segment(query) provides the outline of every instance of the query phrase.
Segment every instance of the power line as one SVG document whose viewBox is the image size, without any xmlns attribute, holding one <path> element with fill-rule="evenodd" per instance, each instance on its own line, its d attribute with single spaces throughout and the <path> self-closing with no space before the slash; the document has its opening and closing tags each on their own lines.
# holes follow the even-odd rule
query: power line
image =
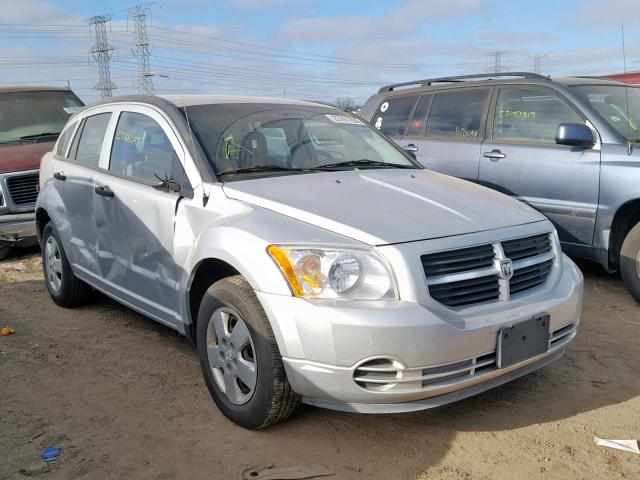
<svg viewBox="0 0 640 480">
<path fill-rule="evenodd" d="M 106 25 L 112 18 L 113 14 L 94 16 L 87 20 L 94 35 L 96 40 L 95 45 L 89 50 L 98 65 L 98 73 L 99 79 L 94 88 L 100 92 L 102 98 L 108 98 L 112 97 L 112 90 L 117 86 L 111 81 L 110 68 L 110 62 L 114 48 L 108 43 L 107 30 Z"/>
</svg>

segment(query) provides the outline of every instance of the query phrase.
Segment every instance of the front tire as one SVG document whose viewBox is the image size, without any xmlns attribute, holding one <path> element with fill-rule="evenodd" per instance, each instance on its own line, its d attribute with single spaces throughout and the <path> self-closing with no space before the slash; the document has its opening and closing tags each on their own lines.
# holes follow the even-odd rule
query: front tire
<svg viewBox="0 0 640 480">
<path fill-rule="evenodd" d="M 635 300 L 640 304 L 640 223 L 632 228 L 626 236 L 621 249 L 619 262 L 621 275 L 627 288 Z"/>
<path fill-rule="evenodd" d="M 41 248 L 43 271 L 46 285 L 51 297 L 55 303 L 63 307 L 73 307 L 85 304 L 90 300 L 92 293 L 92 289 L 74 275 L 61 242 L 52 222 L 48 222 L 43 231 L 41 243 Z"/>
<path fill-rule="evenodd" d="M 206 292 L 199 311 L 197 325 L 197 342 L 199 359 L 206 383 L 214 402 L 227 418 L 248 429 L 260 429 L 288 418 L 299 404 L 299 397 L 291 388 L 288 382 L 279 350 L 268 319 L 252 288 L 242 276 L 233 276 L 214 283 Z"/>
</svg>

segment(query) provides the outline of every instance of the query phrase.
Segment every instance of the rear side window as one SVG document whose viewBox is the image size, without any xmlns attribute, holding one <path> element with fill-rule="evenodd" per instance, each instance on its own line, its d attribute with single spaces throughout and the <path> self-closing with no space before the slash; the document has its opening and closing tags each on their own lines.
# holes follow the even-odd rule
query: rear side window
<svg viewBox="0 0 640 480">
<path fill-rule="evenodd" d="M 502 88 L 499 93 L 496 105 L 493 127 L 493 140 L 502 140 L 549 143 L 554 144 L 557 128 L 560 123 L 583 123 L 584 121 L 571 107 L 551 91 L 543 89 L 520 87 Z"/>
<path fill-rule="evenodd" d="M 415 109 L 407 130 L 407 136 L 419 136 L 424 134 L 427 118 L 428 111 L 434 95 L 422 95 Z"/>
<path fill-rule="evenodd" d="M 168 179 L 186 186 L 186 176 L 178 157 L 169 139 L 161 126 L 154 120 L 147 115 L 130 112 L 123 112 L 120 116 L 116 129 L 112 147 L 109 170 L 125 176 L 155 184 Z"/>
<path fill-rule="evenodd" d="M 417 99 L 417 95 L 411 95 L 392 98 L 385 100 L 380 106 L 372 120 L 372 125 L 383 133 L 388 136 L 400 136 L 404 135 L 414 105 Z"/>
<path fill-rule="evenodd" d="M 57 143 L 56 151 L 56 155 L 64 158 L 69 144 L 76 126 L 76 123 L 71 124 L 61 135 Z"/>
<path fill-rule="evenodd" d="M 464 139 L 473 139 L 481 136 L 481 126 L 489 93 L 489 89 L 466 89 L 464 90 L 444 92 L 436 94 L 429 113 L 426 130 L 426 136 L 449 137 Z"/>
<path fill-rule="evenodd" d="M 103 113 L 87 117 L 85 120 L 77 147 L 75 159 L 79 163 L 94 167 L 99 167 L 100 154 L 106 130 L 112 113 Z"/>
</svg>

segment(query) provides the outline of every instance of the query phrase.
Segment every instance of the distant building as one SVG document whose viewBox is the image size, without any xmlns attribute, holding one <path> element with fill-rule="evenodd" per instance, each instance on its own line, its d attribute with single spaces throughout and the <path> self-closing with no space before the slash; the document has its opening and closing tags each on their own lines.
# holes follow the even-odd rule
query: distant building
<svg viewBox="0 0 640 480">
<path fill-rule="evenodd" d="M 606 77 L 612 79 L 633 85 L 640 86 L 640 71 L 636 72 L 633 72 L 620 74 L 616 74 L 606 75 Z"/>
</svg>

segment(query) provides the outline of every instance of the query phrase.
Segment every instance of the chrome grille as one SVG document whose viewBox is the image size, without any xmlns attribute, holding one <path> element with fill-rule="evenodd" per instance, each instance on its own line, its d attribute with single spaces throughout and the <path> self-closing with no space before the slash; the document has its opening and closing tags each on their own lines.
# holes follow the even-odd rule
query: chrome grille
<svg viewBox="0 0 640 480">
<path fill-rule="evenodd" d="M 21 206 L 27 205 L 35 203 L 38 195 L 37 187 L 39 178 L 37 173 L 33 173 L 29 174 L 11 176 L 6 179 L 9 197 L 14 205 Z"/>
<path fill-rule="evenodd" d="M 552 269 L 553 261 L 549 260 L 544 262 L 515 270 L 513 276 L 510 280 L 510 293 L 513 295 L 544 284 Z"/>
<path fill-rule="evenodd" d="M 471 279 L 432 285 L 428 288 L 432 297 L 438 301 L 448 306 L 454 307 L 495 300 L 499 299 L 499 279 L 497 275 L 490 275 L 492 276 L 480 277 Z"/>
<path fill-rule="evenodd" d="M 551 250 L 550 238 L 548 234 L 542 234 L 534 236 L 502 242 L 502 246 L 505 256 L 513 261 L 531 257 L 537 255 L 543 254 Z"/>
<path fill-rule="evenodd" d="M 422 255 L 421 259 L 430 296 L 435 300 L 449 307 L 464 307 L 492 301 L 509 300 L 512 295 L 523 293 L 540 286 L 545 283 L 552 271 L 555 255 L 552 245 L 552 234 L 547 233 L 488 244 Z M 502 271 L 501 264 L 511 262 L 513 276 Z"/>
<path fill-rule="evenodd" d="M 494 248 L 490 245 L 483 245 L 451 251 L 440 252 L 421 256 L 423 267 L 426 275 L 429 276 L 441 275 L 460 272 L 474 269 L 492 266 L 494 257 Z"/>
</svg>

